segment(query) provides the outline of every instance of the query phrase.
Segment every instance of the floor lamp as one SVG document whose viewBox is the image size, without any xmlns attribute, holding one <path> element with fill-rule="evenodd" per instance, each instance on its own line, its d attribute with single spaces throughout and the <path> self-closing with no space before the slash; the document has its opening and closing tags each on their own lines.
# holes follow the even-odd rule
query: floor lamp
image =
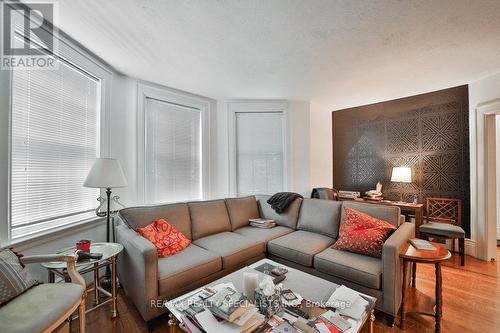
<svg viewBox="0 0 500 333">
<path fill-rule="evenodd" d="M 111 194 L 113 188 L 125 187 L 127 186 L 127 182 L 120 164 L 117 159 L 109 158 L 97 158 L 92 167 L 83 185 L 84 187 L 105 189 L 106 193 L 106 242 L 110 242 L 110 216 Z M 103 288 L 109 291 L 111 288 L 111 274 L 109 266 L 107 264 L 106 269 L 105 277 L 102 284 Z"/>
</svg>

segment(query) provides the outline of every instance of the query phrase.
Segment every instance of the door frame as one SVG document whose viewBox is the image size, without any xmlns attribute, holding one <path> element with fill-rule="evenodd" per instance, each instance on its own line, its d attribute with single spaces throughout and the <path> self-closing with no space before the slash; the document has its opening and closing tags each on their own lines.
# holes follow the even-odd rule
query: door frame
<svg viewBox="0 0 500 333">
<path fill-rule="evenodd" d="M 495 100 L 478 104 L 475 109 L 476 131 L 475 155 L 477 163 L 474 177 L 476 188 L 471 193 L 472 198 L 471 202 L 474 206 L 472 218 L 477 222 L 472 224 L 472 235 L 476 242 L 477 246 L 477 255 L 479 259 L 488 260 L 496 260 L 496 237 L 497 233 L 496 218 L 497 213 L 496 208 L 496 162 L 496 123 L 495 116 L 500 113 L 500 99 Z"/>
</svg>

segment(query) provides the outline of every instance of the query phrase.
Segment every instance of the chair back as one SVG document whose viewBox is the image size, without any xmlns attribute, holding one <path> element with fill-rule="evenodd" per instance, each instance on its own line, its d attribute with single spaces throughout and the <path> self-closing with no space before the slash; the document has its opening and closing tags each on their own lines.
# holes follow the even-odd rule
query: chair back
<svg viewBox="0 0 500 333">
<path fill-rule="evenodd" d="M 311 199 L 312 198 L 327 200 L 331 200 L 338 201 L 338 192 L 336 189 L 330 188 L 313 188 L 311 195 Z"/>
<path fill-rule="evenodd" d="M 462 214 L 461 207 L 461 199 L 441 198 L 426 198 L 426 205 L 427 221 L 453 224 L 454 225 L 461 226 L 461 218 Z"/>
</svg>

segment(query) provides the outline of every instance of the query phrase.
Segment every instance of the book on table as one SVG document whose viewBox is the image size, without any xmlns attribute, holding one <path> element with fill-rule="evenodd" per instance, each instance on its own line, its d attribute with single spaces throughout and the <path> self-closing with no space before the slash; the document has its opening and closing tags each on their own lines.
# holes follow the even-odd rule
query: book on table
<svg viewBox="0 0 500 333">
<path fill-rule="evenodd" d="M 186 327 L 191 331 L 201 330 L 206 332 L 235 333 L 245 333 L 253 331 L 265 322 L 265 317 L 259 313 L 257 308 L 247 300 L 243 294 L 237 291 L 232 283 L 226 283 L 217 285 L 203 289 L 199 292 L 183 300 L 176 304 L 176 308 L 184 314 L 183 321 Z"/>
<path fill-rule="evenodd" d="M 410 244 L 418 250 L 436 250 L 436 247 L 432 245 L 429 241 L 421 239 L 419 239 L 413 238 L 415 239 L 410 239 Z"/>
<path fill-rule="evenodd" d="M 221 318 L 230 322 L 234 322 L 238 318 L 247 310 L 250 304 L 246 299 L 246 298 L 243 294 L 228 286 L 218 291 L 213 295 L 209 297 L 205 300 L 205 306 L 215 315 Z"/>
</svg>

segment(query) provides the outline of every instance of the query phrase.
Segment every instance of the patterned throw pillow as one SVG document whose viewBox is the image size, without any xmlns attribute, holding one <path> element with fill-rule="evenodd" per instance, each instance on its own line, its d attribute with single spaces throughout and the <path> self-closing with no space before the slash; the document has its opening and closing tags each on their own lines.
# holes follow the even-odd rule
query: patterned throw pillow
<svg viewBox="0 0 500 333">
<path fill-rule="evenodd" d="M 38 283 L 36 280 L 29 278 L 26 270 L 20 262 L 18 257 L 11 249 L 5 249 L 0 251 L 0 305 L 5 303 L 14 298 Z"/>
<path fill-rule="evenodd" d="M 375 257 L 381 257 L 383 245 L 386 240 L 396 229 L 396 227 L 385 221 L 377 219 L 371 216 L 347 207 L 346 206 L 344 219 L 341 223 L 339 233 L 339 238 L 332 247 L 333 249 L 349 251 Z"/>
<path fill-rule="evenodd" d="M 157 249 L 157 252 L 160 257 L 164 257 L 172 255 L 186 248 L 191 242 L 191 241 L 175 228 L 168 223 L 164 219 L 160 219 L 142 228 L 138 227 L 136 230 L 139 234 L 146 238 L 154 244 Z"/>
</svg>

